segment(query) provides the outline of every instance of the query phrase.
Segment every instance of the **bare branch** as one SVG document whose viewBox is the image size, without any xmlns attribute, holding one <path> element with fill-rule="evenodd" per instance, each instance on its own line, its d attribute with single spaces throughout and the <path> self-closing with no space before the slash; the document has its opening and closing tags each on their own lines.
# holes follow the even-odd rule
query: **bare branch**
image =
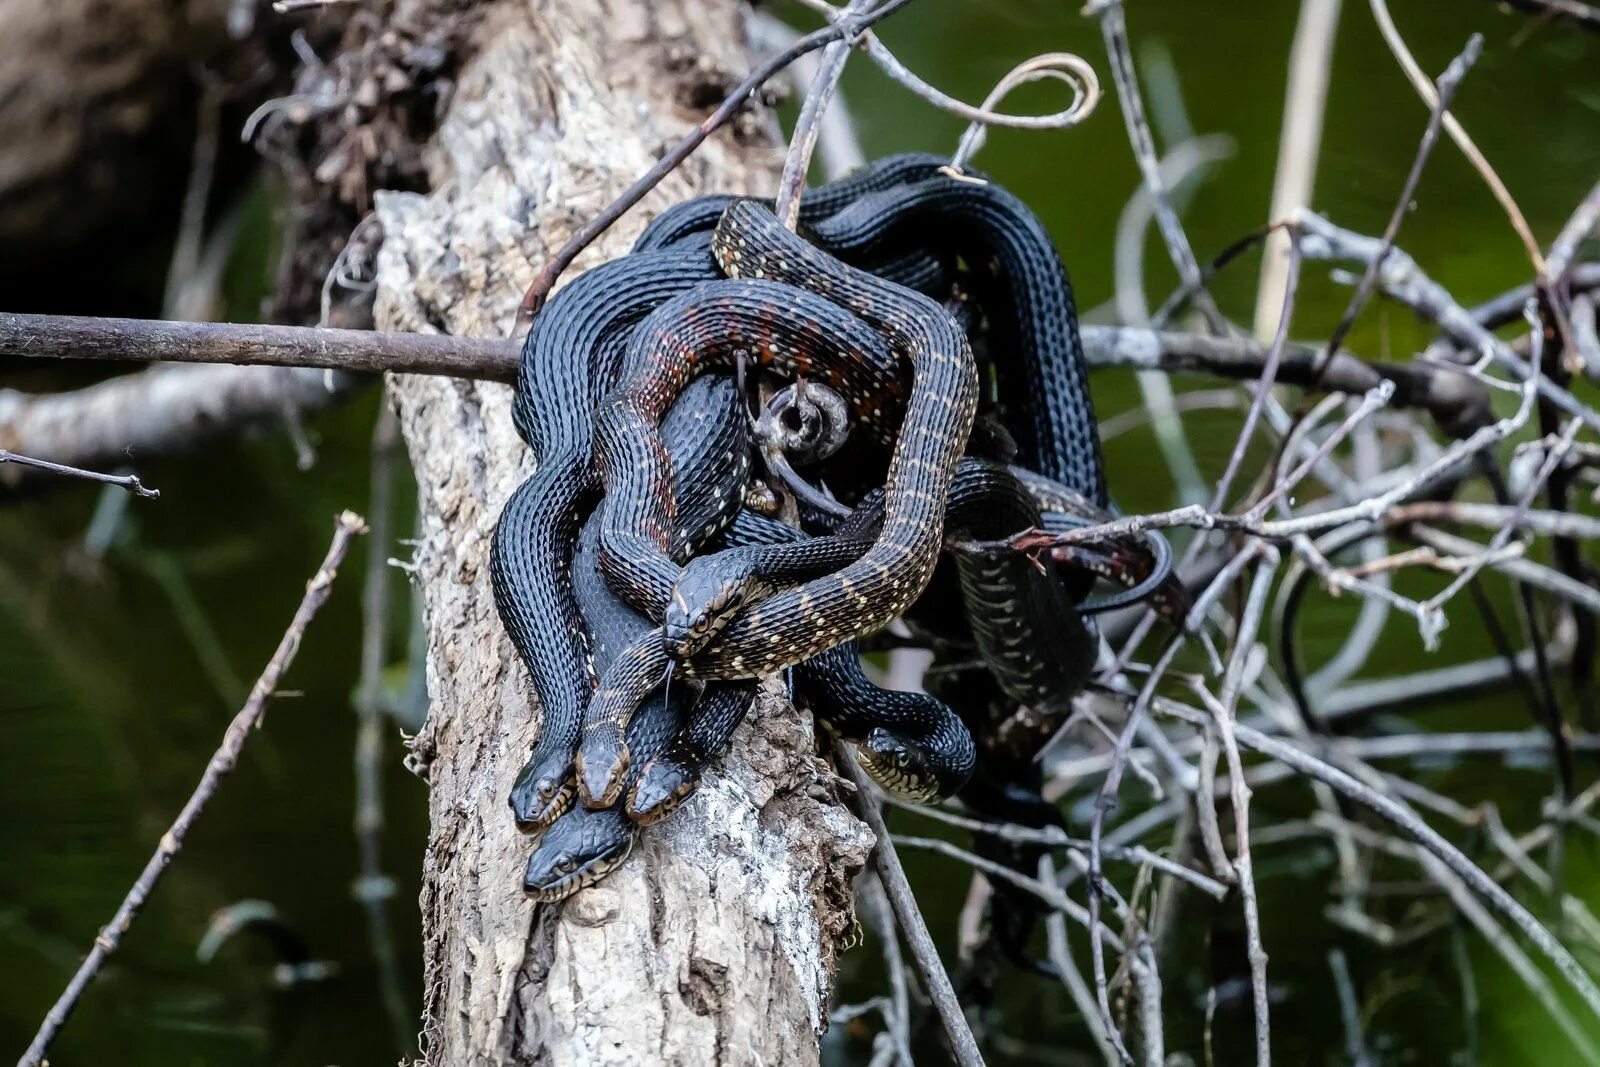
<svg viewBox="0 0 1600 1067">
<path fill-rule="evenodd" d="M 1575 0 L 1496 0 L 1509 6 L 1540 17 L 1567 21 L 1591 31 L 1600 32 L 1600 8 Z"/>
<path fill-rule="evenodd" d="M 251 691 L 248 700 L 229 725 L 195 789 L 107 925 L 99 932 L 89 953 L 47 1015 L 19 1063 L 19 1067 L 42 1067 L 51 1043 L 69 1017 L 85 989 L 120 944 L 163 873 L 181 849 L 186 836 L 224 778 L 233 769 L 247 737 L 259 723 L 281 679 L 295 658 L 308 624 L 327 599 L 333 579 L 354 538 L 366 530 L 363 519 L 347 511 L 338 518 L 335 534 L 323 561 L 308 584 L 304 596 L 280 642 Z"/>
<path fill-rule="evenodd" d="M 512 382 L 515 378 L 520 342 L 459 337 L 268 325 L 249 325 L 0 313 L 0 356 L 105 360 L 147 363 L 159 361 L 314 368 L 348 372 L 378 372 L 436 374 Z"/>
<path fill-rule="evenodd" d="M 138 496 L 146 498 L 159 498 L 160 491 L 145 487 L 137 475 L 111 475 L 20 455 L 5 449 L 0 449 L 0 464 L 13 463 L 66 476 L 99 482 L 123 488 Z"/>
<path fill-rule="evenodd" d="M 871 781 L 842 746 L 836 752 L 835 762 L 855 785 L 860 812 L 877 839 L 873 860 L 896 918 L 922 976 L 924 987 L 939 1014 L 956 1061 L 964 1067 L 981 1067 L 983 1060 L 948 975 L 943 966 L 897 855 Z"/>
<path fill-rule="evenodd" d="M 1414 839 L 1424 849 L 1438 859 L 1503 916 L 1554 966 L 1595 1016 L 1600 1019 L 1600 988 L 1560 941 L 1500 885 L 1449 842 L 1403 805 L 1376 791 L 1340 769 L 1296 747 L 1239 723 L 1234 730 L 1241 743 L 1318 781 L 1370 809 Z M 1198 726 L 1206 721 L 1205 713 L 1159 697 L 1154 704 L 1155 709 Z"/>
</svg>

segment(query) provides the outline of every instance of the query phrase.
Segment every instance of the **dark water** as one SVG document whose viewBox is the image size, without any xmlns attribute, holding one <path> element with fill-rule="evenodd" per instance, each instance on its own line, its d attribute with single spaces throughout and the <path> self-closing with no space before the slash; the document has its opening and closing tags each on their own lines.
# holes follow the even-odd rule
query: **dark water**
<svg viewBox="0 0 1600 1067">
<path fill-rule="evenodd" d="M 75 487 L 0 512 L 0 728 L 8 770 L 0 783 L 0 974 L 0 1047 L 20 1049 L 190 789 L 247 686 L 267 657 L 325 546 L 338 509 L 367 506 L 367 444 L 377 405 L 371 395 L 310 423 L 317 464 L 302 472 L 284 435 L 273 434 L 140 469 L 164 496 L 95 522 L 102 495 Z M 357 871 L 351 772 L 362 553 L 405 554 L 395 545 L 359 547 L 286 684 L 303 695 L 279 700 L 124 946 L 56 1045 L 56 1063 L 389 1063 L 402 1055 L 382 1006 L 362 909 L 350 890 Z M 1473 932 L 1446 930 L 1401 949 L 1379 950 L 1323 921 L 1332 858 L 1323 846 L 1302 843 L 1261 847 L 1257 861 L 1273 988 L 1275 1050 L 1281 1064 L 1347 1062 L 1326 957 L 1335 946 L 1348 954 L 1372 1050 L 1385 1063 L 1443 1064 L 1472 1047 L 1480 1064 L 1578 1063 L 1539 1005 Z M 1544 242 L 1600 172 L 1600 40 L 1561 26 L 1537 26 L 1487 4 L 1395 4 L 1400 25 L 1425 69 L 1437 73 L 1474 30 L 1486 34 L 1486 52 L 1460 92 L 1455 109 L 1511 187 Z M 1142 1 L 1128 11 L 1136 56 L 1154 96 L 1183 103 L 1158 115 L 1161 135 L 1228 134 L 1235 152 L 1182 194 L 1187 231 L 1202 261 L 1266 220 L 1295 4 Z M 1347 3 L 1340 26 L 1315 204 L 1339 223 L 1375 233 L 1387 218 L 1427 117 L 1378 38 L 1365 4 Z M 1138 181 L 1113 98 L 1085 127 L 1066 134 L 995 133 L 978 161 L 1046 216 L 1065 251 L 1085 310 L 1112 297 L 1111 252 L 1118 214 Z M 1076 50 L 1106 70 L 1097 29 L 1067 3 L 923 1 L 884 32 L 912 68 L 972 100 L 1020 57 L 1039 50 Z M 1525 280 L 1530 267 L 1501 213 L 1458 153 L 1444 144 L 1431 162 L 1401 243 L 1467 303 Z M 1164 971 L 1170 1047 L 1200 1056 L 1207 984 L 1239 974 L 1237 906 L 1205 907 L 1191 896 Z M 399 887 L 390 903 L 402 992 L 414 1011 L 421 1002 L 415 888 L 425 830 L 424 787 L 399 767 L 398 726 L 388 731 L 386 868 Z M 952 149 L 961 127 L 857 63 L 845 83 L 869 152 Z M 1004 984 L 998 1030 L 1015 1042 L 995 1062 L 1084 1062 L 1082 1028 L 1057 986 L 1020 977 Z M 283 950 L 246 931 L 202 964 L 195 953 L 214 911 L 247 900 L 267 901 L 310 956 L 334 966 L 331 977 L 281 990 L 273 978 Z M 1550 784 L 1547 769 L 1506 769 L 1482 760 L 1429 772 L 1426 783 L 1465 803 L 1494 800 L 1512 827 L 1530 825 Z M 1147 433 L 1130 433 L 1107 443 L 1111 484 L 1125 509 L 1167 507 L 1173 492 Z M 1413 628 L 1395 622 L 1372 665 L 1375 674 L 1480 657 L 1488 648 L 1475 619 L 1462 612 L 1437 656 L 1426 659 Z M 947 860 L 908 855 L 934 930 L 948 945 L 967 874 Z M 1436 728 L 1522 727 L 1527 715 L 1513 694 L 1492 692 L 1418 715 Z M 1405 315 L 1376 306 L 1350 340 L 1362 354 L 1405 353 L 1427 336 Z M 1349 296 L 1314 266 L 1306 274 L 1294 333 L 1323 337 Z M 1356 606 L 1312 595 L 1300 631 L 1312 663 L 1336 650 Z M 249 315 L 269 261 L 264 207 L 233 271 L 234 314 Z M 1238 415 L 1219 412 L 1187 421 L 1203 469 L 1214 477 L 1227 457 Z M 1215 1063 L 1239 1063 L 1250 1043 L 1248 1006 L 1236 997 L 1219 1005 L 1214 1026 Z M 1214 290 L 1225 311 L 1248 323 L 1257 279 L 1252 257 L 1220 277 Z M 882 988 L 872 940 L 845 959 L 842 998 L 860 999 Z M 1569 839 L 1566 884 L 1595 907 L 1593 838 L 1577 832 Z M 1279 785 L 1257 795 L 1257 823 L 1306 810 L 1304 789 Z M 1103 374 L 1094 387 L 1103 418 L 1135 402 L 1131 380 Z M 1147 290 L 1158 301 L 1175 279 L 1155 238 L 1148 240 Z M 828 1041 L 840 1062 L 865 1056 L 855 1028 L 839 1027 Z M 2 375 L 4 385 L 40 390 L 66 379 L 35 370 Z M 392 683 L 405 687 L 405 618 L 395 618 Z M 1465 1010 L 1456 949 L 1471 958 L 1478 1009 Z M 1397 899 L 1387 919 L 1403 925 L 1416 906 Z M 1399 864 L 1378 877 L 1411 877 Z"/>
</svg>

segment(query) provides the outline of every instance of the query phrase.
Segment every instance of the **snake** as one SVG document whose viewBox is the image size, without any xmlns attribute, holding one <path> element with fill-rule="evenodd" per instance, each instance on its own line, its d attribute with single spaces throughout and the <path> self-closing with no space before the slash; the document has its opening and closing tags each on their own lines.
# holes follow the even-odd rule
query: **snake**
<svg viewBox="0 0 1600 1067">
<path fill-rule="evenodd" d="M 718 273 L 705 252 L 712 228 L 730 198 L 711 197 L 687 202 L 658 216 L 636 243 L 633 255 L 591 271 L 558 293 L 537 320 L 526 341 L 513 399 L 513 424 L 542 463 L 535 475 L 515 492 L 502 513 L 492 548 L 491 571 L 498 610 L 519 654 L 529 670 L 545 719 L 540 741 L 513 790 L 512 804 L 526 830 L 540 829 L 571 800 L 563 787 L 584 706 L 595 682 L 585 635 L 565 576 L 582 503 L 593 491 L 590 412 L 615 375 L 614 341 L 661 299 Z M 933 173 L 937 158 L 903 156 L 882 160 L 806 196 L 803 217 L 815 222 L 867 192 Z M 874 267 L 881 273 L 924 291 L 939 292 L 945 273 L 941 262 L 913 252 Z"/>
<path fill-rule="evenodd" d="M 1057 524 L 1066 525 L 1074 514 L 1105 514 L 1106 490 L 1100 446 L 1071 286 L 1062 260 L 1042 223 L 1020 200 L 995 183 L 963 181 L 939 172 L 937 157 L 910 155 L 882 162 L 879 173 L 906 180 L 865 183 L 859 198 L 835 210 L 827 198 L 817 207 L 812 236 L 841 259 L 879 260 L 926 245 L 928 232 L 937 232 L 939 247 L 958 254 L 969 266 L 961 284 L 978 289 L 990 333 L 1002 403 L 1023 418 L 1015 443 L 1019 461 L 1064 493 L 1076 492 L 1084 508 L 1058 512 Z M 687 637 L 705 643 L 741 601 L 727 592 L 743 581 L 750 596 L 766 592 L 766 586 L 737 571 L 738 561 L 702 559 L 690 562 L 665 619 L 669 652 L 682 660 L 693 647 Z M 1157 560 L 1156 576 L 1126 592 L 1086 603 L 1085 572 L 1126 571 L 1138 562 L 1081 549 L 1056 554 L 1061 561 L 1076 565 L 1061 572 L 1084 615 L 1109 610 L 1142 599 L 1164 576 L 1165 558 Z M 711 197 L 683 206 L 678 224 L 664 227 L 664 232 L 688 233 L 728 198 Z M 807 482 L 786 478 L 791 488 L 802 494 Z M 1164 555 L 1165 544 L 1152 537 L 1153 548 Z M 970 303 L 956 306 L 970 315 Z"/>
<path fill-rule="evenodd" d="M 910 803 L 926 803 L 951 796 L 963 786 L 972 772 L 976 756 L 972 737 L 953 710 L 927 694 L 883 689 L 870 681 L 862 669 L 856 642 L 850 641 L 797 664 L 792 674 L 794 695 L 840 735 L 857 740 L 856 760 L 886 792 Z M 626 801 L 630 819 L 647 824 L 670 815 L 697 787 L 703 766 L 724 749 L 739 719 L 699 711 L 660 756 L 646 764 Z M 798 529 L 748 510 L 741 511 L 721 537 L 724 545 L 734 550 L 791 545 L 804 536 Z M 860 511 L 855 532 L 848 529 L 840 536 L 857 539 L 864 549 L 872 537 L 862 534 L 881 521 L 881 498 Z"/>
<path fill-rule="evenodd" d="M 848 262 L 862 256 L 878 258 L 927 242 L 929 233 L 937 233 L 940 247 L 956 253 L 968 267 L 965 283 L 974 287 L 989 330 L 989 353 L 994 363 L 1001 407 L 1012 415 L 1021 464 L 1104 505 L 1107 497 L 1099 439 L 1070 281 L 1061 257 L 1040 219 L 998 183 L 966 181 L 937 173 L 918 182 L 872 191 L 816 225 L 817 240 Z"/>
<path fill-rule="evenodd" d="M 687 724 L 680 726 L 695 682 L 652 693 L 629 724 L 628 741 L 642 761 L 628 775 L 630 806 L 595 809 L 577 805 L 559 815 L 544 832 L 524 871 L 524 892 L 534 900 L 546 902 L 564 898 L 605 876 L 625 860 L 641 827 L 670 815 L 698 782 L 703 763 L 722 749 L 754 699 L 755 681 L 710 681 Z M 950 795 L 964 783 L 975 758 L 974 741 L 956 714 L 931 696 L 881 690 L 867 679 L 852 645 L 797 667 L 796 690 L 803 685 L 813 712 L 846 736 L 864 736 L 881 769 L 864 756 L 861 762 L 889 789 L 897 782 L 935 782 L 939 795 Z M 685 506 L 676 541 L 686 551 L 696 536 L 717 528 L 741 496 L 747 467 L 737 441 L 745 423 L 730 415 L 732 394 L 725 378 L 706 377 L 695 381 L 663 422 L 662 435 L 673 460 L 674 490 Z M 651 625 L 612 594 L 598 566 L 601 517 L 596 513 L 585 524 L 577 540 L 572 569 L 572 587 L 593 637 L 595 661 L 602 670 L 626 642 Z M 803 536 L 799 530 L 742 510 L 722 536 L 723 543 L 784 542 Z M 681 772 L 687 785 L 680 793 L 675 786 L 647 806 L 652 770 L 658 787 L 669 768 Z M 671 747 L 658 759 L 650 759 L 676 728 Z M 699 738 L 712 747 L 699 754 L 692 747 Z"/>
<path fill-rule="evenodd" d="M 802 227 L 811 227 L 868 194 L 924 179 L 936 174 L 949 161 L 935 155 L 922 153 L 901 153 L 874 160 L 835 181 L 807 190 L 800 203 L 799 220 Z M 679 203 L 657 215 L 646 227 L 634 245 L 635 251 L 652 250 L 671 246 L 700 234 L 709 235 L 716 227 L 727 207 L 746 197 L 729 194 L 711 194 Z M 770 208 L 772 200 L 756 200 Z"/>
<path fill-rule="evenodd" d="M 881 159 L 837 182 L 808 191 L 801 202 L 800 223 L 806 235 L 841 261 L 882 274 L 884 262 L 908 263 L 936 248 L 935 261 L 952 270 L 957 258 L 968 265 L 961 282 L 972 289 L 988 323 L 1000 404 L 1019 418 L 1020 463 L 1104 508 L 1108 501 L 1097 426 L 1069 275 L 1059 252 L 1041 220 L 1015 195 L 976 171 L 956 178 L 942 156 L 909 152 Z M 641 238 L 638 247 L 656 247 L 712 229 L 736 197 L 715 194 L 685 202 L 658 216 Z M 918 290 L 937 296 L 936 286 L 917 285 Z"/>
<path fill-rule="evenodd" d="M 1096 637 L 1051 574 L 1021 552 L 953 550 L 964 607 L 982 657 L 1007 699 L 1059 718 L 1087 680 L 1095 659 Z M 974 752 L 955 741 L 947 705 L 925 694 L 876 691 L 859 671 L 857 648 L 852 641 L 795 667 L 794 692 L 842 734 L 864 738 L 857 750 L 857 760 L 886 791 L 913 803 L 925 803 L 950 796 L 963 786 L 973 771 Z M 964 537 L 999 537 L 1038 525 L 1048 529 L 1058 517 L 1040 508 L 1073 500 L 1075 494 L 1033 474 L 1026 478 L 1000 463 L 968 457 L 955 470 L 946 513 L 947 542 Z M 675 738 L 668 750 L 645 767 L 627 801 L 630 817 L 643 822 L 666 816 L 694 791 L 701 767 L 723 748 L 737 723 L 696 716 L 700 720 Z M 801 535 L 791 527 L 742 511 L 723 536 L 724 543 L 743 549 L 791 543 Z M 839 537 L 862 540 L 881 518 L 883 491 L 864 499 Z"/>
<path fill-rule="evenodd" d="M 663 438 L 686 459 L 678 481 L 687 503 L 683 528 L 676 531 L 671 550 L 683 556 L 697 543 L 713 536 L 731 519 L 740 502 L 750 468 L 745 422 L 737 413 L 732 384 L 723 379 L 709 378 L 695 382 L 685 394 L 685 403 L 672 411 L 663 423 Z M 592 672 L 610 662 L 625 643 L 649 627 L 623 606 L 612 604 L 603 586 L 579 589 L 579 581 L 591 574 L 593 567 L 584 567 L 584 558 L 592 559 L 597 549 L 599 518 L 593 514 L 575 541 L 587 545 L 588 552 L 573 555 L 559 573 L 579 615 L 574 628 L 587 635 L 595 632 L 596 615 L 604 625 L 586 645 L 586 668 Z M 576 794 L 570 766 L 575 742 L 541 760 L 548 743 L 543 735 L 534 758 L 523 770 L 511 792 L 510 803 L 518 825 L 531 832 L 543 829 L 570 807 Z M 551 786 L 535 787 L 536 774 L 550 778 Z M 626 639 L 614 636 L 626 631 Z M 581 724 L 582 704 L 577 713 Z"/>
<path fill-rule="evenodd" d="M 573 542 L 586 504 L 594 498 L 599 485 L 593 470 L 592 417 L 600 393 L 616 377 L 624 340 L 633 326 L 663 300 L 719 275 L 705 240 L 622 258 L 591 270 L 558 292 L 536 321 L 525 342 L 513 401 L 513 419 L 519 433 L 539 457 L 539 468 L 506 500 L 491 545 L 490 573 L 498 613 L 532 679 L 544 720 L 539 741 L 513 786 L 510 802 L 520 827 L 531 832 L 547 826 L 573 799 L 569 770 L 584 711 L 596 685 L 588 637 L 568 579 Z"/>
<path fill-rule="evenodd" d="M 873 547 L 844 567 L 746 606 L 724 624 L 715 641 L 682 665 L 692 677 L 755 677 L 792 665 L 888 622 L 919 595 L 937 562 L 945 500 L 953 467 L 972 424 L 977 402 L 976 371 L 966 336 L 931 299 L 839 262 L 785 229 L 762 205 L 740 200 L 727 208 L 712 239 L 722 269 L 743 288 L 720 290 L 718 300 L 700 300 L 702 335 L 687 331 L 693 320 L 670 330 L 639 330 L 630 349 L 630 373 L 607 400 L 597 423 L 597 440 L 607 492 L 607 524 L 637 545 L 662 544 L 668 532 L 661 513 L 671 516 L 670 489 L 660 474 L 659 414 L 694 373 L 739 351 L 789 373 L 808 373 L 817 353 L 840 341 L 837 332 L 813 337 L 814 318 L 795 311 L 814 304 L 850 312 L 887 338 L 894 354 L 911 364 L 912 386 L 888 472 L 884 523 Z M 577 760 L 579 791 L 592 807 L 615 801 L 629 757 L 623 732 L 641 693 L 658 679 L 667 659 L 665 644 L 646 637 L 613 665 L 590 704 Z M 613 580 L 650 606 L 663 603 L 656 589 Z M 869 420 L 883 416 L 882 405 L 866 406 L 858 416 Z M 860 380 L 842 375 L 832 383 L 860 390 Z M 742 298 L 755 306 L 736 308 Z"/>
<path fill-rule="evenodd" d="M 940 161 L 933 157 L 897 157 L 890 161 L 901 169 L 901 174 L 913 174 L 925 178 L 935 170 Z M 813 221 L 817 218 L 837 209 L 841 202 L 847 202 L 851 195 L 858 195 L 859 190 L 867 188 L 862 187 L 850 194 L 840 198 L 840 202 L 828 203 L 820 197 L 809 195 L 806 204 L 810 208 L 817 208 L 808 214 Z M 712 203 L 712 210 L 706 211 L 707 202 L 690 202 L 690 205 L 698 206 L 701 211 L 701 218 L 714 222 L 723 210 L 723 203 Z M 678 234 L 673 234 L 666 240 L 684 240 L 705 227 L 704 222 L 698 222 L 687 228 Z M 663 235 L 670 234 L 670 227 L 666 227 L 667 222 L 674 222 L 674 211 L 669 211 L 661 220 L 663 226 L 653 227 L 657 240 Z M 641 239 L 639 247 L 649 251 L 654 246 L 651 242 L 651 232 L 646 232 L 646 237 Z M 899 178 L 892 178 L 878 183 L 879 188 L 889 186 Z M 521 406 L 526 393 L 518 389 L 518 406 Z M 1089 413 L 1087 425 L 1093 433 L 1093 414 Z M 1096 462 L 1092 465 L 1098 468 L 1098 444 L 1095 449 Z M 893 166 L 884 166 L 873 170 L 893 170 Z M 915 256 L 910 256 L 905 260 L 910 263 L 915 261 Z M 518 422 L 518 429 L 522 429 L 522 422 Z M 551 309 L 547 309 L 547 316 L 554 307 L 553 303 Z M 1067 298 L 1070 302 L 1070 291 L 1067 291 Z M 682 218 L 683 213 L 677 213 L 678 218 Z M 929 285 L 924 281 L 922 285 Z M 1035 301 L 1034 306 L 1039 302 Z"/>
<path fill-rule="evenodd" d="M 750 463 L 745 421 L 739 416 L 734 385 L 726 376 L 696 379 L 663 422 L 662 436 L 680 462 L 673 471 L 675 487 L 685 503 L 682 526 L 674 532 L 674 550 L 689 552 L 699 540 L 716 534 L 732 519 L 739 506 Z M 524 889 L 534 900 L 555 901 L 594 881 L 622 862 L 632 844 L 632 834 L 619 834 L 611 824 L 623 820 L 621 812 L 594 811 L 568 802 L 549 822 L 524 874 Z M 595 668 L 603 672 L 620 651 L 653 625 L 614 595 L 597 567 L 601 514 L 591 514 L 576 538 L 570 570 L 570 588 L 590 636 Z M 750 702 L 754 688 L 718 684 L 713 692 L 701 693 L 699 684 L 668 686 L 649 695 L 629 726 L 629 744 L 642 754 L 655 755 L 688 717 L 697 700 L 714 707 Z"/>
</svg>

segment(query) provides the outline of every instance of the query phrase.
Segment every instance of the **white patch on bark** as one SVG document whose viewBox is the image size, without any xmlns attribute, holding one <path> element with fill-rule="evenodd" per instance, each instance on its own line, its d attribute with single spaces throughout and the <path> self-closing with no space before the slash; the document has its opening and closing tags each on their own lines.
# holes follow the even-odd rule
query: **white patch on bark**
<svg viewBox="0 0 1600 1067">
<path fill-rule="evenodd" d="M 832 771 L 816 755 L 810 723 L 768 686 L 723 764 L 670 822 L 645 832 L 627 863 L 598 885 L 538 914 L 520 893 L 520 876 L 533 843 L 516 832 L 505 803 L 508 790 L 539 729 L 529 681 L 496 616 L 485 560 L 501 504 L 533 466 L 509 419 L 510 389 L 485 383 L 401 376 L 390 384 L 419 483 L 422 539 L 417 555 L 427 621 L 430 723 L 414 745 L 430 776 L 432 833 L 424 868 L 428 1058 L 433 1064 L 815 1062 L 838 941 L 851 925 L 850 877 L 865 861 L 871 834 L 840 805 Z M 378 259 L 377 318 L 380 329 L 504 335 L 536 266 L 579 224 L 604 206 L 700 115 L 682 106 L 693 84 L 731 85 L 747 66 L 736 8 L 725 1 L 543 0 L 537 5 L 507 2 L 489 12 L 437 139 L 431 195 L 379 194 L 375 204 L 386 240 Z M 776 171 L 767 115 L 720 134 L 570 272 L 623 253 L 650 213 L 698 191 L 771 191 Z"/>
</svg>

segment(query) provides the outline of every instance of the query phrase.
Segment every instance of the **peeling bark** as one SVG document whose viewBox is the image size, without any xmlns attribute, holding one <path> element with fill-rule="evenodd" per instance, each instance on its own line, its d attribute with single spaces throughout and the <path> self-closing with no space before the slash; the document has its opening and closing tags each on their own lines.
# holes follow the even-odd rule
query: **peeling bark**
<svg viewBox="0 0 1600 1067">
<path fill-rule="evenodd" d="M 645 833 L 626 866 L 561 906 L 535 909 L 520 894 L 520 873 L 532 844 L 513 828 L 505 796 L 540 727 L 529 681 L 495 614 L 485 559 L 500 505 L 533 466 L 510 424 L 508 388 L 487 382 L 397 376 L 390 385 L 417 476 L 423 529 L 416 576 L 425 590 L 431 716 L 413 751 L 430 780 L 432 828 L 422 890 L 426 969 L 426 1051 L 429 1063 L 787 1063 L 816 1061 L 839 940 L 853 923 L 849 880 L 865 861 L 871 835 L 839 802 L 838 781 L 816 753 L 811 725 L 769 685 L 727 757 L 674 819 Z M 429 156 L 432 194 L 379 193 L 375 205 L 387 239 L 379 256 L 378 328 L 504 336 L 519 296 L 541 260 L 648 165 L 746 65 L 740 11 L 726 0 L 619 0 L 600 6 L 583 0 L 510 1 L 488 8 Z M 769 116 L 759 113 L 714 140 L 581 261 L 579 268 L 621 254 L 651 212 L 701 190 L 770 190 L 777 170 Z"/>
</svg>

